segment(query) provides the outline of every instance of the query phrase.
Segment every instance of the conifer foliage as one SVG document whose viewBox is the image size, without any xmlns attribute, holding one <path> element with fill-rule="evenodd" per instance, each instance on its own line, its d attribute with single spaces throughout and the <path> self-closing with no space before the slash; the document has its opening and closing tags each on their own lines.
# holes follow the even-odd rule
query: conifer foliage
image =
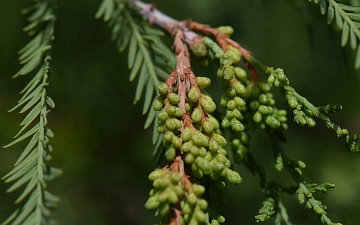
<svg viewBox="0 0 360 225">
<path fill-rule="evenodd" d="M 300 126 L 314 127 L 319 122 L 324 124 L 343 140 L 347 149 L 354 153 L 360 153 L 358 135 L 350 135 L 348 131 L 333 122 L 326 114 L 342 111 L 340 105 L 315 106 L 292 87 L 283 69 L 266 66 L 238 43 L 230 38 L 234 28 L 225 25 L 217 28 L 189 20 L 178 21 L 164 14 L 153 5 L 136 0 L 103 0 L 95 16 L 102 19 L 113 29 L 111 39 L 115 42 L 119 53 L 128 48 L 128 67 L 130 71 L 129 81 L 137 81 L 134 103 L 144 99 L 142 114 L 147 114 L 145 129 L 153 125 L 154 156 L 159 160 L 156 169 L 148 175 L 153 187 L 145 204 L 146 209 L 155 211 L 155 215 L 160 217 L 160 224 L 183 225 L 216 225 L 225 223 L 225 217 L 217 213 L 216 206 L 225 201 L 224 189 L 231 184 L 238 185 L 243 180 L 228 157 L 233 154 L 234 163 L 244 165 L 260 178 L 264 199 L 254 220 L 260 223 L 273 218 L 274 224 L 293 224 L 280 197 L 283 192 L 296 196 L 299 203 L 314 211 L 324 225 L 337 224 L 328 217 L 325 205 L 316 198 L 316 194 L 332 191 L 336 185 L 327 182 L 320 184 L 306 182 L 301 176 L 306 165 L 303 161 L 289 159 L 283 145 L 286 140 L 287 120 L 290 116 Z M 30 137 L 28 144 L 10 172 L 3 177 L 4 182 L 15 182 L 6 192 L 15 190 L 26 183 L 25 189 L 15 202 L 20 207 L 2 224 L 52 224 L 50 209 L 54 208 L 60 199 L 46 190 L 46 182 L 58 177 L 63 171 L 47 165 L 52 149 L 48 139 L 54 136 L 47 123 L 48 107 L 55 108 L 55 103 L 47 94 L 51 72 L 50 65 L 57 9 L 56 1 L 39 0 L 32 7 L 25 9 L 23 13 L 33 13 L 28 17 L 29 25 L 23 30 L 34 37 L 19 53 L 20 64 L 25 64 L 13 77 L 34 73 L 34 77 L 21 92 L 23 96 L 11 111 L 21 108 L 20 113 L 28 112 L 14 141 L 3 147 L 10 147 Z M 327 13 L 329 25 L 334 19 L 338 28 L 342 30 L 341 46 L 349 45 L 358 51 L 354 67 L 360 68 L 360 30 L 360 8 L 339 3 L 333 0 L 318 0 L 322 14 Z M 258 130 L 264 130 L 272 144 L 274 166 L 277 171 L 287 170 L 293 180 L 293 187 L 271 181 L 262 165 L 258 163 L 250 148 L 251 135 Z M 195 74 L 191 65 L 193 59 L 205 67 L 213 62 L 219 67 L 215 74 Z M 207 90 L 213 79 L 221 79 L 221 101 L 216 102 Z M 288 104 L 287 108 L 278 108 L 273 92 L 279 91 Z M 167 46 L 163 41 L 164 32 L 172 38 L 173 46 Z M 290 109 L 292 115 L 287 115 Z"/>
</svg>

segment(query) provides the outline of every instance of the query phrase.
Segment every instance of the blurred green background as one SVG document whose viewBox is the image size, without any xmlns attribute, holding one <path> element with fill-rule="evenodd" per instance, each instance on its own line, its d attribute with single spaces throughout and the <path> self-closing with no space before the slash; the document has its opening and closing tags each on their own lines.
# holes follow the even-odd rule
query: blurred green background
<svg viewBox="0 0 360 225">
<path fill-rule="evenodd" d="M 59 4 L 58 17 L 51 66 L 53 73 L 50 79 L 49 94 L 56 103 L 56 108 L 48 115 L 49 125 L 56 137 L 50 141 L 54 149 L 51 165 L 63 169 L 64 173 L 60 178 L 48 183 L 49 190 L 63 199 L 53 216 L 62 224 L 71 225 L 81 224 L 108 225 L 114 224 L 139 225 L 154 224 L 160 220 L 151 212 L 146 211 L 144 207 L 151 185 L 147 177 L 157 163 L 152 159 L 151 130 L 144 130 L 143 125 L 146 117 L 141 115 L 142 104 L 132 105 L 136 84 L 128 82 L 127 53 L 118 54 L 114 43 L 110 41 L 110 30 L 102 20 L 96 20 L 94 16 L 101 0 L 61 0 Z M 340 32 L 326 24 L 326 16 L 321 16 L 319 6 L 304 0 L 226 0 L 181 0 L 177 1 L 157 0 L 155 5 L 162 11 L 179 20 L 189 18 L 212 26 L 231 25 L 236 30 L 232 38 L 250 50 L 266 65 L 283 68 L 295 89 L 316 105 L 341 104 L 344 108 L 342 113 L 330 116 L 340 126 L 348 128 L 351 133 L 360 133 L 360 110 L 359 71 L 353 70 L 354 52 L 348 47 L 340 48 Z M 334 221 L 349 225 L 360 222 L 359 206 L 360 196 L 358 189 L 360 185 L 360 156 L 346 151 L 343 141 L 321 123 L 313 129 L 297 126 L 289 113 L 288 143 L 283 146 L 290 157 L 308 163 L 303 176 L 309 183 L 333 182 L 337 186 L 332 193 L 316 196 L 328 206 L 328 215 Z M 30 79 L 29 75 L 12 81 L 10 77 L 19 70 L 17 51 L 31 39 L 20 29 L 26 25 L 26 16 L 20 14 L 20 10 L 31 5 L 31 0 L 0 1 L 0 145 L 8 144 L 17 132 L 24 115 L 5 112 L 15 105 L 20 96 L 18 93 Z M 226 190 L 228 198 L 226 204 L 218 206 L 218 211 L 225 216 L 228 224 L 256 224 L 254 217 L 261 206 L 263 195 L 260 191 L 259 179 L 249 173 L 243 164 L 235 167 L 243 178 L 243 183 L 236 186 L 230 184 Z M 280 180 L 289 185 L 294 184 L 286 172 L 275 172 L 269 140 L 261 130 L 252 136 L 251 150 L 259 162 L 263 163 L 271 180 Z M 321 224 L 314 212 L 298 204 L 295 196 L 281 195 L 293 222 L 297 224 Z M 0 150 L 0 177 L 9 171 L 24 147 L 26 142 L 11 148 Z M 16 207 L 13 203 L 19 194 L 19 190 L 12 194 L 4 194 L 9 184 L 0 183 L 0 220 L 4 220 Z M 196 75 L 216 77 L 215 67 L 206 71 L 194 65 Z M 214 77 L 212 86 L 216 91 L 220 82 Z M 281 106 L 286 107 L 284 100 L 280 98 L 276 101 Z M 217 91 L 217 96 L 221 96 L 221 91 Z M 272 220 L 263 224 L 273 224 Z"/>
</svg>

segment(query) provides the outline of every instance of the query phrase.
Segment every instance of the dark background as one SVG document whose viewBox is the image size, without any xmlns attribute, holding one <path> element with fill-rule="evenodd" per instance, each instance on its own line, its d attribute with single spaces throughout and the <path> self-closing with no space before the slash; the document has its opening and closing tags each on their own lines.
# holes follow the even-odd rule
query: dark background
<svg viewBox="0 0 360 225">
<path fill-rule="evenodd" d="M 151 185 L 147 177 L 157 164 L 152 158 L 153 148 L 151 144 L 152 129 L 144 130 L 143 125 L 146 117 L 141 115 L 142 104 L 132 105 L 136 84 L 128 82 L 127 52 L 118 55 L 114 43 L 110 41 L 110 30 L 102 20 L 96 20 L 94 16 L 101 0 L 59 0 L 58 21 L 56 27 L 51 66 L 53 74 L 50 78 L 49 94 L 57 105 L 48 116 L 48 124 L 56 136 L 50 141 L 54 149 L 51 165 L 63 169 L 64 173 L 61 177 L 48 183 L 48 190 L 61 197 L 62 202 L 52 215 L 62 224 L 70 225 L 81 224 L 107 225 L 114 224 L 140 225 L 153 224 L 159 221 L 152 212 L 146 211 L 144 207 Z M 231 25 L 236 30 L 232 38 L 249 50 L 266 65 L 283 68 L 295 89 L 316 105 L 341 104 L 345 108 L 340 114 L 330 115 L 336 123 L 354 133 L 360 133 L 360 109 L 359 72 L 353 69 L 355 50 L 340 47 L 341 32 L 326 24 L 326 16 L 321 16 L 319 6 L 306 1 L 274 0 L 223 0 L 183 0 L 175 1 L 157 0 L 156 7 L 178 20 L 189 18 L 212 26 Z M 307 163 L 303 178 L 310 183 L 331 182 L 337 185 L 332 193 L 315 196 L 328 206 L 328 216 L 335 222 L 351 225 L 360 221 L 359 207 L 360 165 L 360 156 L 346 151 L 343 141 L 319 121 L 317 126 L 312 129 L 295 125 L 289 112 L 289 141 L 284 147 L 290 157 Z M 20 14 L 21 9 L 31 5 L 31 0 L 0 1 L 0 144 L 4 145 L 10 142 L 19 129 L 18 125 L 25 115 L 5 112 L 14 106 L 20 97 L 18 93 L 32 77 L 26 76 L 13 80 L 9 78 L 20 69 L 17 52 L 31 39 L 20 29 L 26 25 L 26 16 Z M 239 186 L 229 185 L 226 191 L 229 200 L 217 209 L 226 217 L 227 224 L 256 224 L 254 217 L 261 206 L 263 195 L 260 191 L 258 178 L 250 174 L 243 165 L 236 166 L 244 181 Z M 261 130 L 252 136 L 251 150 L 255 156 L 265 167 L 271 180 L 280 180 L 289 185 L 294 184 L 286 172 L 275 172 L 269 140 Z M 283 199 L 293 223 L 301 225 L 310 224 L 321 224 L 314 212 L 297 203 L 296 197 L 283 194 Z M 0 176 L 6 175 L 25 146 L 24 142 L 8 149 L 0 149 Z M 0 183 L 0 220 L 5 220 L 16 207 L 13 203 L 21 190 L 9 195 L 4 193 L 9 184 Z M 214 76 L 217 71 L 206 72 L 194 65 L 197 76 Z M 286 107 L 284 99 L 278 98 L 279 106 Z M 213 78 L 213 89 L 220 83 Z M 263 224 L 273 224 L 272 220 Z"/>
</svg>

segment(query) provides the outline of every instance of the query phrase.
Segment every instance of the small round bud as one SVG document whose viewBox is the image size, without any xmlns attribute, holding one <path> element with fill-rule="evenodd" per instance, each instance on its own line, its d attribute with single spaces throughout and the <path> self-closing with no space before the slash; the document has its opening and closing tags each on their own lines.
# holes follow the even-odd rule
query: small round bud
<svg viewBox="0 0 360 225">
<path fill-rule="evenodd" d="M 179 137 L 174 135 L 175 136 L 173 136 L 171 141 L 174 147 L 176 148 L 180 148 L 182 145 L 182 143 Z"/>
<path fill-rule="evenodd" d="M 271 76 L 268 77 L 268 83 L 272 84 L 273 83 L 275 82 L 275 77 L 273 73 L 269 75 Z"/>
<path fill-rule="evenodd" d="M 163 137 L 163 140 L 166 142 L 171 142 L 174 136 L 174 133 L 171 131 L 166 131 Z"/>
<path fill-rule="evenodd" d="M 161 203 L 158 208 L 157 214 L 162 217 L 164 217 L 169 213 L 170 207 L 169 203 Z"/>
<path fill-rule="evenodd" d="M 158 202 L 157 197 L 153 197 L 155 196 L 151 197 L 150 197 L 145 204 L 145 208 L 148 210 L 153 210 L 157 209 L 159 205 L 159 200 Z"/>
<path fill-rule="evenodd" d="M 158 90 L 159 94 L 163 95 L 167 94 L 168 90 L 168 85 L 165 83 L 163 83 L 158 86 Z"/>
<path fill-rule="evenodd" d="M 195 160 L 196 165 L 198 166 L 201 171 L 205 174 L 210 174 L 211 170 L 210 163 L 205 159 L 201 157 L 197 157 Z"/>
<path fill-rule="evenodd" d="M 222 70 L 223 76 L 224 79 L 229 81 L 229 80 L 233 79 L 234 75 L 234 67 L 230 65 L 226 66 L 224 66 Z"/>
<path fill-rule="evenodd" d="M 197 195 L 196 197 L 195 193 L 190 193 L 187 197 L 187 203 L 191 205 L 195 205 L 197 201 Z"/>
<path fill-rule="evenodd" d="M 231 98 L 233 98 L 236 94 L 236 92 L 234 88 L 229 88 L 226 93 L 227 96 Z"/>
<path fill-rule="evenodd" d="M 169 106 L 166 110 L 167 113 L 172 116 L 173 115 L 174 115 L 176 111 L 176 107 L 174 106 Z"/>
<path fill-rule="evenodd" d="M 243 120 L 244 119 L 242 114 L 241 113 L 238 109 L 234 109 L 233 112 L 233 117 L 239 120 Z"/>
<path fill-rule="evenodd" d="M 192 185 L 193 191 L 197 196 L 201 196 L 205 191 L 205 187 L 199 184 L 194 184 Z"/>
<path fill-rule="evenodd" d="M 223 75 L 221 68 L 220 67 L 217 71 L 217 75 L 220 79 L 221 77 L 222 79 Z"/>
<path fill-rule="evenodd" d="M 246 93 L 246 89 L 244 85 L 242 84 L 240 83 L 242 82 L 237 81 L 233 83 L 233 87 L 238 95 L 244 95 Z"/>
<path fill-rule="evenodd" d="M 259 85 L 260 90 L 265 93 L 269 92 L 271 90 L 271 86 L 267 83 L 263 82 L 260 82 Z"/>
<path fill-rule="evenodd" d="M 226 177 L 231 183 L 236 184 L 240 184 L 242 182 L 242 178 L 240 177 L 239 173 L 238 173 L 235 171 L 233 171 L 229 169 L 227 169 L 227 173 Z"/>
<path fill-rule="evenodd" d="M 234 98 L 234 101 L 237 107 L 241 107 L 246 105 L 246 102 L 241 98 L 237 96 Z"/>
<path fill-rule="evenodd" d="M 230 110 L 234 110 L 236 106 L 236 104 L 234 100 L 230 100 L 227 104 L 227 108 Z"/>
<path fill-rule="evenodd" d="M 228 128 L 230 125 L 230 121 L 226 118 L 225 117 L 222 121 L 221 126 L 224 128 Z"/>
<path fill-rule="evenodd" d="M 258 113 L 259 111 L 262 115 L 266 115 L 270 114 L 269 111 L 268 107 L 264 105 L 260 105 L 259 109 L 258 107 Z"/>
<path fill-rule="evenodd" d="M 194 157 L 191 153 L 187 153 L 184 160 L 187 164 L 191 164 L 194 163 L 195 158 Z"/>
<path fill-rule="evenodd" d="M 247 76 L 246 71 L 239 67 L 235 67 L 234 72 L 237 79 L 242 80 L 246 79 Z"/>
<path fill-rule="evenodd" d="M 254 100 L 250 102 L 250 109 L 255 111 L 256 110 L 260 107 L 260 102 L 258 100 Z"/>
<path fill-rule="evenodd" d="M 217 31 L 224 34 L 228 36 L 232 35 L 234 31 L 232 27 L 230 26 L 221 26 L 217 28 Z"/>
<path fill-rule="evenodd" d="M 154 101 L 153 105 L 153 109 L 156 111 L 160 111 L 163 107 L 164 105 L 163 103 L 163 99 L 160 97 L 159 97 Z"/>
<path fill-rule="evenodd" d="M 243 124 L 238 120 L 236 118 L 232 118 L 234 119 L 231 119 L 230 124 L 232 128 L 232 130 L 236 132 L 240 132 L 244 130 L 245 129 Z"/>
<path fill-rule="evenodd" d="M 197 102 L 199 99 L 199 95 L 198 90 L 194 87 L 192 87 L 188 93 L 188 98 L 190 102 Z"/>
<path fill-rule="evenodd" d="M 162 176 L 163 174 L 162 170 L 158 169 L 150 173 L 148 177 L 150 181 L 154 181 Z"/>
<path fill-rule="evenodd" d="M 229 118 L 229 120 L 233 118 L 234 116 L 234 115 L 233 111 L 228 109 L 227 111 L 226 109 L 226 115 L 225 115 L 228 120 Z"/>
<path fill-rule="evenodd" d="M 296 108 L 298 104 L 298 102 L 296 98 L 297 97 L 295 97 L 291 95 L 286 95 L 286 97 L 288 101 L 289 106 L 292 108 Z"/>
<path fill-rule="evenodd" d="M 209 150 L 213 152 L 216 152 L 219 148 L 219 146 L 217 142 L 213 140 L 210 140 L 209 143 Z"/>
<path fill-rule="evenodd" d="M 251 94 L 253 98 L 258 98 L 261 93 L 260 89 L 256 86 L 253 86 L 251 90 Z"/>
<path fill-rule="evenodd" d="M 206 216 L 204 212 L 200 210 L 196 210 L 195 212 L 195 216 L 198 222 L 203 223 L 205 223 L 206 219 Z"/>
<path fill-rule="evenodd" d="M 202 125 L 203 129 L 205 133 L 209 133 L 213 132 L 214 127 L 212 123 L 208 121 L 205 121 Z"/>
<path fill-rule="evenodd" d="M 201 122 L 202 117 L 202 113 L 200 109 L 199 108 L 195 108 L 192 114 L 191 115 L 191 119 L 192 119 L 194 123 L 198 123 Z"/>
<path fill-rule="evenodd" d="M 166 150 L 165 155 L 166 160 L 170 162 L 174 160 L 176 156 L 176 151 L 174 147 L 172 146 L 171 146 Z"/>
<path fill-rule="evenodd" d="M 261 94 L 260 93 L 259 98 L 260 103 L 265 105 L 266 104 L 269 102 L 267 95 L 263 94 Z"/>
<path fill-rule="evenodd" d="M 227 141 L 222 135 L 214 133 L 211 139 L 215 141 L 221 146 L 225 146 L 227 143 Z"/>
<path fill-rule="evenodd" d="M 173 116 L 175 117 L 179 117 L 177 118 L 182 117 L 182 112 L 180 108 L 178 107 L 176 107 L 175 112 Z"/>
<path fill-rule="evenodd" d="M 209 99 L 204 98 L 200 99 L 200 104 L 204 110 L 205 111 L 208 113 L 212 113 L 214 112 L 216 108 L 216 104 L 211 100 Z"/>
<path fill-rule="evenodd" d="M 182 141 L 187 142 L 191 139 L 191 129 L 187 127 L 187 128 L 184 129 L 180 137 L 181 137 Z"/>
<path fill-rule="evenodd" d="M 175 172 L 174 171 L 171 175 L 171 181 L 174 185 L 175 184 L 179 183 L 182 177 L 179 173 Z"/>
<path fill-rule="evenodd" d="M 167 96 L 169 100 L 170 103 L 174 105 L 176 105 L 180 102 L 180 98 L 178 94 L 174 93 L 169 93 Z"/>
<path fill-rule="evenodd" d="M 167 112 L 163 111 L 158 114 L 158 119 L 161 121 L 166 121 L 168 117 L 168 116 Z"/>
<path fill-rule="evenodd" d="M 160 134 L 165 132 L 165 127 L 163 126 L 158 126 L 157 128 L 157 132 Z"/>
<path fill-rule="evenodd" d="M 210 87 L 211 81 L 209 78 L 205 77 L 196 77 L 196 80 L 195 80 L 198 85 L 202 88 L 207 88 L 209 85 Z"/>
<path fill-rule="evenodd" d="M 280 125 L 280 121 L 278 121 L 275 117 L 271 116 L 267 116 L 265 121 L 267 125 L 271 126 L 270 127 L 275 129 L 280 127 L 281 123 Z"/>
<path fill-rule="evenodd" d="M 192 141 L 187 141 L 189 142 L 184 142 L 186 143 L 182 144 L 181 149 L 183 152 L 189 152 L 191 148 L 193 145 Z"/>
</svg>

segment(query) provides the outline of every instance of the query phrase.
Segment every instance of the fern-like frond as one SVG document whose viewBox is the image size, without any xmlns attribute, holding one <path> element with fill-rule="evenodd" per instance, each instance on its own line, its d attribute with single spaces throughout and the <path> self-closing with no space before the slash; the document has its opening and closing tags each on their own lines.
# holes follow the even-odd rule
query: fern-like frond
<svg viewBox="0 0 360 225">
<path fill-rule="evenodd" d="M 133 81 L 138 78 L 137 88 L 135 93 L 134 104 L 140 101 L 142 95 L 144 95 L 143 115 L 148 114 L 147 119 L 143 128 L 148 128 L 155 119 L 153 137 L 153 142 L 156 146 L 154 154 L 156 156 L 163 137 L 156 132 L 157 122 L 156 123 L 158 112 L 149 109 L 157 95 L 157 88 L 161 82 L 168 78 L 170 70 L 176 67 L 176 63 L 175 54 L 163 43 L 160 37 L 164 35 L 162 31 L 150 27 L 149 23 L 142 18 L 133 16 L 128 4 L 132 4 L 111 0 L 103 0 L 96 15 L 96 18 L 104 17 L 104 21 L 108 21 L 112 29 L 112 35 L 111 39 L 117 43 L 117 50 L 122 53 L 128 45 L 128 67 L 131 71 L 128 80 Z"/>
<path fill-rule="evenodd" d="M 360 68 L 360 7 L 342 4 L 334 0 L 314 0 L 315 3 L 320 3 L 321 14 L 325 14 L 327 10 L 327 21 L 330 25 L 334 19 L 338 28 L 342 30 L 341 45 L 343 47 L 350 41 L 350 45 L 353 50 L 357 49 L 356 57 L 355 62 L 355 68 L 358 69 Z M 326 5 L 326 1 L 328 2 L 328 6 Z"/>
<path fill-rule="evenodd" d="M 25 188 L 21 194 L 16 200 L 15 203 L 20 205 L 18 209 L 5 221 L 1 224 L 52 224 L 54 220 L 48 219 L 51 213 L 50 209 L 54 208 L 58 203 L 60 199 L 46 190 L 46 182 L 58 177 L 62 172 L 60 169 L 51 167 L 44 163 L 52 157 L 48 154 L 53 150 L 48 139 L 54 136 L 52 132 L 47 126 L 47 115 L 49 111 L 47 107 L 54 108 L 56 103 L 47 95 L 48 79 L 51 73 L 50 64 L 50 52 L 52 45 L 56 16 L 55 11 L 56 5 L 53 3 L 45 0 L 37 2 L 34 6 L 22 11 L 25 13 L 33 12 L 28 18 L 30 24 L 23 30 L 30 35 L 36 35 L 24 48 L 19 51 L 20 56 L 19 58 L 20 64 L 24 64 L 22 68 L 13 76 L 13 78 L 30 73 L 38 69 L 33 78 L 20 93 L 23 95 L 16 106 L 9 111 L 13 111 L 21 107 L 20 114 L 29 111 L 21 123 L 22 129 L 14 136 L 15 140 L 4 147 L 6 148 L 14 145 L 28 138 L 32 137 L 9 173 L 2 177 L 5 183 L 14 182 L 6 192 L 11 192 L 25 185 Z"/>
</svg>

